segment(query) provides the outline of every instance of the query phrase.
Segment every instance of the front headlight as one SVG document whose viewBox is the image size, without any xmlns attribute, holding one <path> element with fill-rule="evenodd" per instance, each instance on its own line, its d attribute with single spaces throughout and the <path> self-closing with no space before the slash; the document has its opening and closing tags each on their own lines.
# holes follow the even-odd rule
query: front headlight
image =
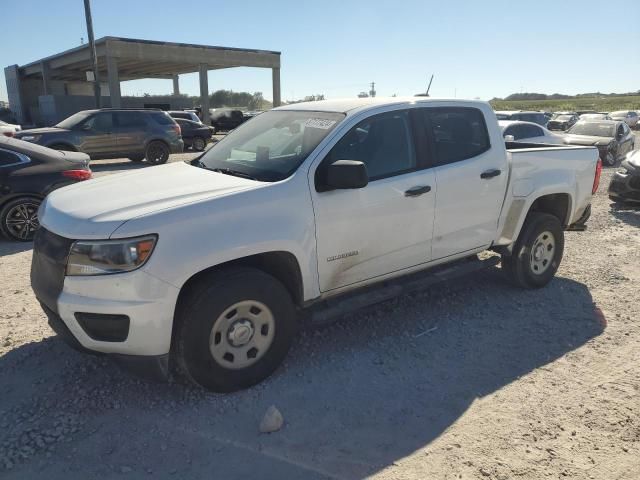
<svg viewBox="0 0 640 480">
<path fill-rule="evenodd" d="M 72 245 L 69 256 L 66 273 L 70 276 L 85 275 L 101 275 L 128 272 L 139 268 L 148 260 L 155 246 L 157 239 L 157 235 L 149 235 L 141 237 L 126 239 L 95 241 L 77 241 Z"/>
<path fill-rule="evenodd" d="M 38 135 L 24 135 L 26 136 L 22 136 L 18 139 L 30 142 L 37 142 L 40 138 L 42 136 Z"/>
</svg>

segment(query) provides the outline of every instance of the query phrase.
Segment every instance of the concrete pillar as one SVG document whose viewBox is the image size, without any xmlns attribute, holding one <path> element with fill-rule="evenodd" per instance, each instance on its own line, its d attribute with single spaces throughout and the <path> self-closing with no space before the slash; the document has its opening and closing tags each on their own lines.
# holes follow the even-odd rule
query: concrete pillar
<svg viewBox="0 0 640 480">
<path fill-rule="evenodd" d="M 25 124 L 31 121 L 28 117 L 25 103 L 23 100 L 23 96 L 20 73 L 19 73 L 18 65 L 13 65 L 5 67 L 4 72 L 6 81 L 8 98 L 11 109 L 15 115 L 18 123 Z"/>
<path fill-rule="evenodd" d="M 277 107 L 281 105 L 281 97 L 280 74 L 280 68 L 272 68 L 272 75 L 273 97 L 273 108 Z"/>
<path fill-rule="evenodd" d="M 207 65 L 200 65 L 199 70 L 200 99 L 202 111 L 202 122 L 206 125 L 210 125 L 209 102 L 208 74 Z"/>
<path fill-rule="evenodd" d="M 40 64 L 42 73 L 43 85 L 43 94 L 48 95 L 52 94 L 51 89 L 51 77 L 49 65 L 47 62 L 41 62 Z"/>
<path fill-rule="evenodd" d="M 179 83 L 179 79 L 178 75 L 173 75 L 173 79 L 172 77 L 173 83 L 173 95 L 175 96 L 180 95 Z"/>
<path fill-rule="evenodd" d="M 121 96 L 119 76 L 118 69 L 118 65 L 117 58 L 107 54 L 106 59 L 108 80 L 108 84 L 110 96 L 111 104 L 111 108 L 121 108 Z"/>
</svg>

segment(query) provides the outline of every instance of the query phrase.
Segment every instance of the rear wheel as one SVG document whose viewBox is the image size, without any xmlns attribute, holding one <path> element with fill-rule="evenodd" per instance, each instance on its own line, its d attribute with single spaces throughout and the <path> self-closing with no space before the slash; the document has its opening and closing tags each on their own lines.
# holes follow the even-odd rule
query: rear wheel
<svg viewBox="0 0 640 480">
<path fill-rule="evenodd" d="M 0 211 L 0 232 L 11 240 L 24 241 L 31 241 L 36 231 L 39 227 L 37 212 L 41 202 L 40 199 L 33 197 L 22 197 L 8 202 Z"/>
<path fill-rule="evenodd" d="M 148 163 L 155 165 L 163 164 L 167 162 L 170 153 L 169 148 L 166 144 L 161 141 L 151 141 L 145 151 L 145 157 Z"/>
<path fill-rule="evenodd" d="M 204 138 L 200 137 L 194 137 L 192 141 L 192 146 L 193 150 L 200 152 L 204 150 L 206 147 L 206 141 Z"/>
<path fill-rule="evenodd" d="M 181 373 L 193 382 L 211 391 L 228 392 L 250 387 L 268 377 L 280 364 L 287 354 L 296 330 L 295 310 L 290 294 L 282 284 L 273 277 L 259 270 L 248 268 L 234 268 L 215 273 L 205 278 L 190 291 L 178 310 L 175 343 L 176 360 Z"/>
<path fill-rule="evenodd" d="M 502 267 L 511 282 L 523 288 L 541 288 L 550 282 L 559 267 L 563 255 L 564 243 L 564 232 L 558 218 L 550 214 L 534 212 L 529 214 L 514 247 L 512 255 L 502 255 Z"/>
<path fill-rule="evenodd" d="M 604 164 L 608 166 L 614 166 L 616 162 L 616 157 L 614 153 L 610 151 L 608 151 L 605 156 L 603 160 Z"/>
</svg>

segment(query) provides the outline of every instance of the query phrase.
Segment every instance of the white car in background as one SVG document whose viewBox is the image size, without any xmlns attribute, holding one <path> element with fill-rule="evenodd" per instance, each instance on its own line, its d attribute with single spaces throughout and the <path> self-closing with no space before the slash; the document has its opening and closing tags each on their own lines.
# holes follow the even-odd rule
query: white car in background
<svg viewBox="0 0 640 480">
<path fill-rule="evenodd" d="M 498 123 L 502 131 L 503 138 L 507 139 L 507 136 L 513 137 L 509 140 L 530 143 L 555 144 L 564 144 L 564 135 L 555 133 L 535 123 L 531 122 L 503 120 L 499 120 Z"/>
<path fill-rule="evenodd" d="M 579 116 L 580 120 L 612 120 L 612 118 L 608 115 L 610 114 L 602 113 L 589 113 L 587 114 L 583 114 Z"/>
<path fill-rule="evenodd" d="M 637 112 L 633 111 L 628 111 L 619 111 L 608 113 L 612 120 L 620 121 L 624 121 L 630 128 L 634 128 L 637 125 L 640 118 Z"/>
<path fill-rule="evenodd" d="M 5 136 L 12 137 L 13 137 L 15 133 L 21 130 L 21 129 L 20 125 L 10 124 L 0 120 L 0 134 Z"/>
</svg>

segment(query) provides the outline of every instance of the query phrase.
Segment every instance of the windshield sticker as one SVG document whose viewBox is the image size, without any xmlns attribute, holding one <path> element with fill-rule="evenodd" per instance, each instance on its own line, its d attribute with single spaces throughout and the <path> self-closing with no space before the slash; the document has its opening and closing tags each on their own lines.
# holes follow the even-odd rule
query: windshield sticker
<svg viewBox="0 0 640 480">
<path fill-rule="evenodd" d="M 305 121 L 303 125 L 308 128 L 312 128 L 321 129 L 325 130 L 331 128 L 337 121 L 318 118 L 310 118 Z"/>
</svg>

